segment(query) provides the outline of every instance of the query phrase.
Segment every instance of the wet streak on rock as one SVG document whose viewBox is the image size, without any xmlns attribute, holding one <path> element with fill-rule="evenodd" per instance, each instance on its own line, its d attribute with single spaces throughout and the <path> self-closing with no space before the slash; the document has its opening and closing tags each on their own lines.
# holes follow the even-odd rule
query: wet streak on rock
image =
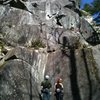
<svg viewBox="0 0 100 100">
<path fill-rule="evenodd" d="M 89 99 L 87 100 L 92 100 L 92 83 L 91 82 L 90 75 L 87 62 L 86 57 L 86 55 L 84 49 L 82 51 L 83 55 L 83 59 L 85 64 L 85 67 L 86 71 L 89 84 Z"/>
<path fill-rule="evenodd" d="M 70 71 L 71 75 L 70 76 L 71 88 L 73 99 L 74 100 L 81 100 L 80 91 L 78 86 L 77 77 L 77 70 L 76 66 L 77 68 L 76 63 L 75 52 L 73 48 L 71 48 L 70 51 Z"/>
<path fill-rule="evenodd" d="M 32 100 L 32 78 L 31 69 L 30 72 L 30 100 Z"/>
</svg>

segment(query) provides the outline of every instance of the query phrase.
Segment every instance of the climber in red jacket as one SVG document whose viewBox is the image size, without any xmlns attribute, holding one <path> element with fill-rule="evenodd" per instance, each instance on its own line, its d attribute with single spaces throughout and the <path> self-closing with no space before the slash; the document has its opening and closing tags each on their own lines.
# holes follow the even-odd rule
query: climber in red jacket
<svg viewBox="0 0 100 100">
<path fill-rule="evenodd" d="M 58 78 L 56 84 L 55 82 L 55 86 L 54 89 L 55 87 L 55 92 L 56 100 L 63 100 L 63 88 L 62 79 L 60 78 Z"/>
</svg>

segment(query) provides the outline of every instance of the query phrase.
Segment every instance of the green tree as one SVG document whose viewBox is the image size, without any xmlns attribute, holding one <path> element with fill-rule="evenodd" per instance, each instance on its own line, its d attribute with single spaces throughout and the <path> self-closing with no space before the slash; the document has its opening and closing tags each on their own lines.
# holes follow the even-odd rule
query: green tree
<svg viewBox="0 0 100 100">
<path fill-rule="evenodd" d="M 98 13 L 100 13 L 100 0 L 95 0 L 90 4 L 85 4 L 84 8 L 82 9 L 88 12 L 93 15 L 93 14 Z"/>
<path fill-rule="evenodd" d="M 90 13 L 91 14 L 93 7 L 91 5 L 87 4 L 85 4 L 83 10 L 85 10 L 85 11 Z"/>
<path fill-rule="evenodd" d="M 92 15 L 97 14 L 97 16 L 94 20 L 98 23 L 100 23 L 100 0 L 95 0 L 90 4 L 85 4 L 83 10 L 87 11 L 88 12 Z"/>
</svg>

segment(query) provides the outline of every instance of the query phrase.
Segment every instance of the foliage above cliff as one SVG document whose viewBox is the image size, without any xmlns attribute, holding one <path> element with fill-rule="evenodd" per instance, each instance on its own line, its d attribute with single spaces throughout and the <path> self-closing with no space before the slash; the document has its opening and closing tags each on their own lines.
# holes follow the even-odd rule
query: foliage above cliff
<svg viewBox="0 0 100 100">
<path fill-rule="evenodd" d="M 84 8 L 83 9 L 93 15 L 96 14 L 97 14 L 97 17 L 95 19 L 96 22 L 100 24 L 100 0 L 95 0 L 90 4 L 85 4 Z"/>
<path fill-rule="evenodd" d="M 84 10 L 92 14 L 99 13 L 100 13 L 100 0 L 93 0 L 95 1 L 90 4 L 86 4 L 85 3 Z"/>
</svg>

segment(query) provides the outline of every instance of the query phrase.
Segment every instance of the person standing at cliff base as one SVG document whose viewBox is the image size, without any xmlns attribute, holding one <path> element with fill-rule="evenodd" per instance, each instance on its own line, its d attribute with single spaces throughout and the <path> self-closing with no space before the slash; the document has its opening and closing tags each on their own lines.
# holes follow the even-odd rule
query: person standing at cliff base
<svg viewBox="0 0 100 100">
<path fill-rule="evenodd" d="M 64 92 L 63 94 L 63 88 L 62 79 L 60 78 L 59 77 L 56 83 L 55 84 L 55 88 L 54 86 L 55 90 L 55 94 L 56 100 L 63 100 L 63 96 Z"/>
<path fill-rule="evenodd" d="M 49 79 L 49 75 L 46 75 L 44 79 L 45 80 L 41 82 L 42 89 L 41 92 L 43 95 L 43 100 L 51 100 L 51 94 L 50 89 L 52 86 L 52 85 Z"/>
</svg>

